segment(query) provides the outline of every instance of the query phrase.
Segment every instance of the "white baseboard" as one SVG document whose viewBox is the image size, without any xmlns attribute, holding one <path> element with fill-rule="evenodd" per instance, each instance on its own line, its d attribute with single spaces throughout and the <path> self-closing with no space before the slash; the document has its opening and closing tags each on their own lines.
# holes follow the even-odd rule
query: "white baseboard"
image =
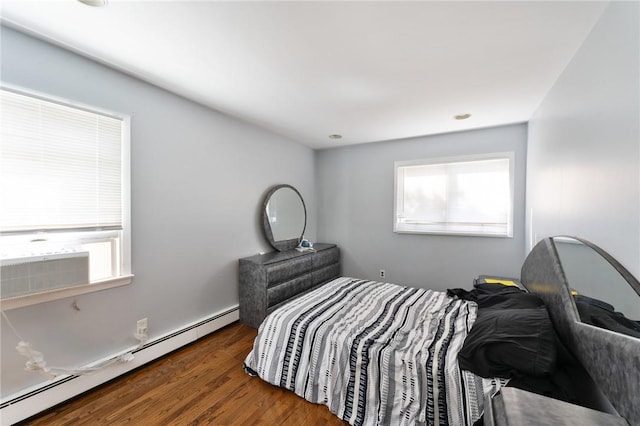
<svg viewBox="0 0 640 426">
<path fill-rule="evenodd" d="M 159 337 L 147 343 L 140 349 L 134 353 L 134 359 L 128 362 L 113 365 L 90 375 L 61 377 L 7 398 L 0 409 L 0 425 L 10 425 L 19 422 L 106 382 L 143 365 L 196 340 L 239 319 L 239 312 L 237 306 L 217 314 L 205 318 L 185 326 L 175 331 Z"/>
</svg>

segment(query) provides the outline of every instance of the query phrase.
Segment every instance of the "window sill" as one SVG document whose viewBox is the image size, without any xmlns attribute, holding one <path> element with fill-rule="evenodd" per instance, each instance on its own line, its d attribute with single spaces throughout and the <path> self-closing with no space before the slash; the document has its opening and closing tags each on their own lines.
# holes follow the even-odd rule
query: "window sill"
<svg viewBox="0 0 640 426">
<path fill-rule="evenodd" d="M 430 235 L 453 236 L 483 237 L 498 238 L 513 238 L 512 234 L 499 233 L 477 232 L 456 231 L 446 230 L 441 231 L 429 230 L 405 229 L 400 230 L 396 229 L 393 233 L 402 234 L 425 234 Z"/>
<path fill-rule="evenodd" d="M 5 311 L 51 301 L 80 295 L 126 285 L 131 283 L 134 275 L 130 274 L 89 284 L 44 292 L 4 299 L 0 299 L 0 310 Z"/>
</svg>

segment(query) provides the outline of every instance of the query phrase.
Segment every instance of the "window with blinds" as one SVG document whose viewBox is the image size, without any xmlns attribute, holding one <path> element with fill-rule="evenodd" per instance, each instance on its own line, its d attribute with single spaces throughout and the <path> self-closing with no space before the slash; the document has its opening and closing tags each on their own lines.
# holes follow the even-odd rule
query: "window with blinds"
<svg viewBox="0 0 640 426">
<path fill-rule="evenodd" d="M 0 93 L 1 144 L 0 149 L 0 230 L 2 242 L 2 259 L 16 259 L 84 252 L 89 254 L 90 283 L 106 280 L 128 273 L 128 262 L 123 257 L 123 243 L 131 233 L 128 225 L 129 183 L 128 144 L 129 118 L 3 87 Z"/>
<path fill-rule="evenodd" d="M 488 155 L 469 156 L 441 159 L 395 162 L 395 210 L 394 231 L 401 233 L 430 233 L 437 234 L 511 237 L 513 232 L 513 153 L 500 153 Z"/>
</svg>

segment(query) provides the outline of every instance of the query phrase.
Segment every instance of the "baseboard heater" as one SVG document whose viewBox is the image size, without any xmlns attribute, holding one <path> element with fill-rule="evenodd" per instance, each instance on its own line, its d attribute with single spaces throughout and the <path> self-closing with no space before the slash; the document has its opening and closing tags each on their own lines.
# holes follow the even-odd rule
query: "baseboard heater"
<svg viewBox="0 0 640 426">
<path fill-rule="evenodd" d="M 158 337 L 132 352 L 134 356 L 133 361 L 108 367 L 104 370 L 90 375 L 82 376 L 73 375 L 56 378 L 53 382 L 39 385 L 32 389 L 11 397 L 7 400 L 0 403 L 0 416 L 3 425 L 19 422 L 115 378 L 154 360 L 240 319 L 238 309 L 236 306 L 185 326 L 177 330 Z M 108 359 L 116 358 L 127 351 L 108 357 Z"/>
</svg>

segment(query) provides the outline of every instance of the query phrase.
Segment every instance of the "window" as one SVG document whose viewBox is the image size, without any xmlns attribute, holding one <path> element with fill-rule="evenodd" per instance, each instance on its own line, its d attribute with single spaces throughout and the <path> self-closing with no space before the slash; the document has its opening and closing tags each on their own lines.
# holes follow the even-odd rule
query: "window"
<svg viewBox="0 0 640 426">
<path fill-rule="evenodd" d="M 395 162 L 395 211 L 394 232 L 511 237 L 513 230 L 513 153 L 499 153 L 493 154 L 439 159 Z"/>
<path fill-rule="evenodd" d="M 0 242 L 2 246 L 2 298 L 54 290 L 75 285 L 97 284 L 130 277 L 129 174 L 129 117 L 78 106 L 4 87 L 0 90 L 1 126 L 0 165 Z M 30 276 L 39 271 L 47 275 L 35 284 L 32 278 L 21 277 L 28 272 L 14 265 L 32 265 Z M 86 279 L 72 279 L 82 263 Z M 47 266 L 46 261 L 58 261 Z M 75 263 L 65 259 L 74 258 Z"/>
</svg>

